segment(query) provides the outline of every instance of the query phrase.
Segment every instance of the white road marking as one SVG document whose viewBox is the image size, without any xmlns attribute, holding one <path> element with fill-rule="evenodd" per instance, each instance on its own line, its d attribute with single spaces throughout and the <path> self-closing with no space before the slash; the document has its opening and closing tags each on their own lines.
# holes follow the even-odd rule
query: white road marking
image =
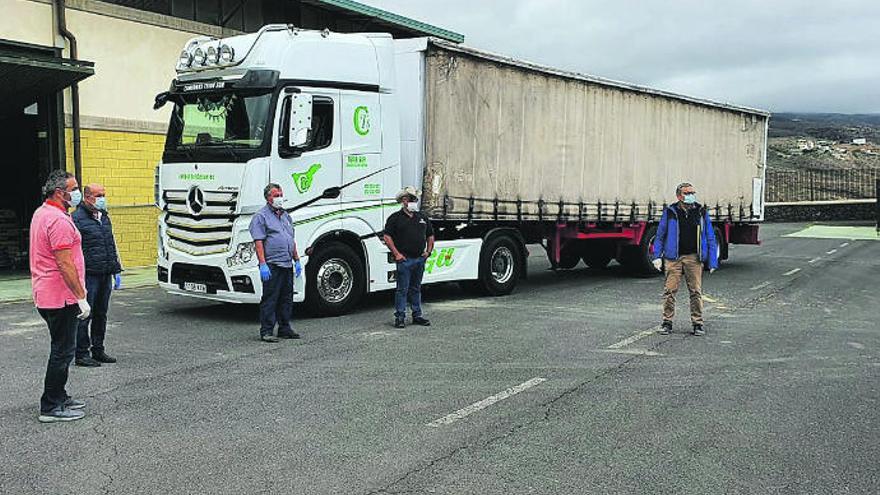
<svg viewBox="0 0 880 495">
<path fill-rule="evenodd" d="M 718 301 L 715 299 L 709 296 L 704 294 L 702 297 L 703 300 L 707 302 L 713 303 L 717 303 Z"/>
<path fill-rule="evenodd" d="M 608 346 L 607 349 L 619 349 L 635 342 L 641 339 L 651 335 L 655 333 L 659 328 L 659 326 L 651 329 L 642 331 L 634 335 L 614 344 Z"/>
<path fill-rule="evenodd" d="M 854 342 L 848 342 L 847 344 L 856 349 L 864 349 L 865 347 L 865 345 L 860 343 Z"/>
<path fill-rule="evenodd" d="M 783 274 L 783 276 L 789 276 L 799 272 L 800 270 L 801 272 L 801 268 L 795 268 Z"/>
<path fill-rule="evenodd" d="M 833 249 L 831 250 L 826 252 L 827 255 L 831 255 L 837 252 L 837 249 Z"/>
<path fill-rule="evenodd" d="M 816 262 L 822 259 L 821 257 L 817 257 L 807 262 L 811 264 Z"/>
<path fill-rule="evenodd" d="M 610 353 L 631 355 L 654 356 L 662 356 L 662 354 L 654 351 L 650 351 L 645 349 L 605 349 L 601 352 L 606 352 Z"/>
<path fill-rule="evenodd" d="M 17 336 L 36 332 L 40 329 L 36 328 L 22 328 L 10 330 L 0 331 L 0 336 Z"/>
<path fill-rule="evenodd" d="M 546 380 L 545 378 L 537 377 L 529 380 L 521 384 L 509 388 L 498 394 L 494 395 L 461 409 L 441 418 L 426 424 L 429 427 L 439 427 L 445 425 L 451 424 L 502 400 L 506 399 L 523 391 L 540 384 Z"/>
<path fill-rule="evenodd" d="M 732 344 L 732 341 L 724 340 L 720 341 L 718 341 L 722 344 Z"/>
<path fill-rule="evenodd" d="M 849 245 L 849 242 L 845 242 L 840 245 L 841 248 L 845 247 Z"/>
<path fill-rule="evenodd" d="M 771 282 L 770 281 L 766 281 L 756 286 L 750 288 L 750 290 L 754 291 L 755 290 L 759 290 L 771 285 Z"/>
</svg>

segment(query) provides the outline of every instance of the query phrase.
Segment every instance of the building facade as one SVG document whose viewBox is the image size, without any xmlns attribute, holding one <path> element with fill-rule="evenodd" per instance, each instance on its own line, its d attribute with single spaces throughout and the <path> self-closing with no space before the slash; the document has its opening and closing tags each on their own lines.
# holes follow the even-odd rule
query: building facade
<svg viewBox="0 0 880 495">
<path fill-rule="evenodd" d="M 0 121 L 0 145 L 3 176 L 17 190 L 0 198 L 0 270 L 27 270 L 27 229 L 32 213 L 41 202 L 39 187 L 51 170 L 63 167 L 77 174 L 82 184 L 96 182 L 105 184 L 123 264 L 127 267 L 155 265 L 158 210 L 154 207 L 154 173 L 163 151 L 170 108 L 153 111 L 154 96 L 168 88 L 182 47 L 194 36 L 222 37 L 255 31 L 265 24 L 284 23 L 311 29 L 327 29 L 343 32 L 389 32 L 396 37 L 435 36 L 459 43 L 464 39 L 459 34 L 349 0 L 0 0 Z"/>
</svg>

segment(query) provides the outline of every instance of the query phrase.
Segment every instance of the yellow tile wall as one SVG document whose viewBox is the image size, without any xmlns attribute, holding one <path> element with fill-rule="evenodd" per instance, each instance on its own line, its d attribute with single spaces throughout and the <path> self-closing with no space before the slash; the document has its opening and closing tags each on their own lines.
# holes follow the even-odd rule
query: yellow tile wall
<svg viewBox="0 0 880 495">
<path fill-rule="evenodd" d="M 154 205 L 154 178 L 155 168 L 161 157 L 165 136 L 142 133 L 82 129 L 81 134 L 83 184 L 98 183 L 105 185 L 110 215 L 113 220 L 114 232 L 123 265 L 127 268 L 156 264 L 158 210 Z M 72 129 L 66 129 L 66 154 L 68 171 L 73 171 Z"/>
</svg>

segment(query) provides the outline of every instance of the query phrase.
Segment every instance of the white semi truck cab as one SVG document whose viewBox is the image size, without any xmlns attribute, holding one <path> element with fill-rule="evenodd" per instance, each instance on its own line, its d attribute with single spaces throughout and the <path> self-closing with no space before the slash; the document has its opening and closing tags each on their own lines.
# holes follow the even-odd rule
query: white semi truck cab
<svg viewBox="0 0 880 495">
<path fill-rule="evenodd" d="M 265 205 L 264 186 L 275 182 L 283 188 L 286 209 L 317 199 L 309 206 L 292 211 L 297 246 L 305 265 L 305 275 L 295 281 L 295 302 L 309 298 L 319 311 L 332 314 L 348 311 L 364 293 L 393 288 L 395 266 L 380 238 L 386 218 L 400 207 L 393 198 L 401 186 L 401 142 L 395 68 L 394 40 L 388 34 L 342 34 L 298 29 L 287 25 L 269 25 L 255 33 L 223 39 L 195 38 L 187 43 L 177 64 L 177 76 L 168 92 L 157 95 L 156 109 L 166 103 L 174 103 L 163 158 L 157 170 L 156 203 L 162 211 L 159 221 L 158 274 L 161 287 L 172 293 L 229 302 L 256 303 L 262 294 L 254 243 L 247 228 L 254 213 Z M 438 245 L 430 260 L 426 281 L 476 278 L 476 263 L 457 263 L 462 251 L 479 250 L 480 240 L 461 240 Z"/>
</svg>

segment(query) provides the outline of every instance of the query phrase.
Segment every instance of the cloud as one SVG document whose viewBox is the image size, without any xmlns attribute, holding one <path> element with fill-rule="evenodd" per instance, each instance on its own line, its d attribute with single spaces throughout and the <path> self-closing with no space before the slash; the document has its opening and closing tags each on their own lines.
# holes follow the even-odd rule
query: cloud
<svg viewBox="0 0 880 495">
<path fill-rule="evenodd" d="M 865 0 L 845 0 L 831 3 L 805 0 L 743 0 L 723 2 L 675 0 L 665 2 L 622 0 L 444 0 L 363 0 L 369 4 L 465 34 L 468 45 L 559 68 L 772 111 L 812 111 L 858 113 L 880 112 L 880 48 L 880 2 Z"/>
</svg>

